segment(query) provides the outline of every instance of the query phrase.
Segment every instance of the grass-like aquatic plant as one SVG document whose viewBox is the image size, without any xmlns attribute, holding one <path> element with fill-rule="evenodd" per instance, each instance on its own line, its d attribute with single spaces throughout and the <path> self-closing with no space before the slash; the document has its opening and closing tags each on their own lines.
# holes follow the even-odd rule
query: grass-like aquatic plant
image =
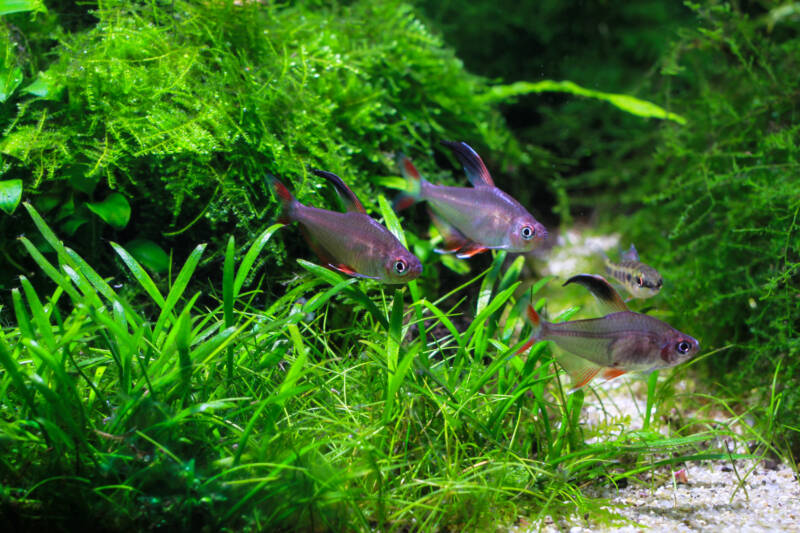
<svg viewBox="0 0 800 533">
<path fill-rule="evenodd" d="M 599 510 L 599 504 L 583 498 L 579 485 L 590 480 L 618 480 L 661 464 L 728 456 L 715 450 L 702 451 L 710 439 L 729 433 L 719 429 L 666 437 L 650 430 L 589 445 L 578 422 L 584 392 L 566 396 L 553 377 L 546 343 L 537 344 L 526 358 L 513 355 L 526 337 L 520 311 L 546 281 L 518 294 L 522 257 L 504 270 L 505 253 L 497 254 L 488 270 L 436 300 L 417 294 L 417 283 L 392 291 L 301 261 L 304 271 L 279 298 L 264 300 L 261 291 L 245 284 L 254 261 L 279 226 L 268 227 L 240 261 L 233 256 L 234 241 L 226 247 L 220 296 L 186 292 L 207 247 L 197 245 L 165 288 L 158 286 L 123 246 L 111 245 L 130 274 L 123 283 L 105 279 L 60 240 L 31 205 L 24 207 L 55 255 L 48 258 L 25 236 L 20 242 L 56 288 L 43 298 L 24 276 L 12 297 L 17 326 L 4 328 L 0 344 L 3 474 L 3 512 L 16 524 L 77 522 L 102 520 L 111 529 L 152 526 L 189 529 L 200 527 L 407 529 L 483 527 L 524 517 L 569 514 L 578 508 Z M 471 321 L 464 321 L 452 302 L 473 283 L 479 287 Z M 679 452 L 663 460 L 648 459 L 650 453 Z M 352 311 L 344 318 L 336 310 L 346 303 Z"/>
</svg>

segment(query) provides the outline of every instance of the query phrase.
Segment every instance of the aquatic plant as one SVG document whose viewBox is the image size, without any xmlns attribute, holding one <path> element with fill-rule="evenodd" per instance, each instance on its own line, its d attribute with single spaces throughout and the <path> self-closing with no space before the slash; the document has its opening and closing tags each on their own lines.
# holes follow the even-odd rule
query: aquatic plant
<svg viewBox="0 0 800 533">
<path fill-rule="evenodd" d="M 466 138 L 495 150 L 512 142 L 499 114 L 477 96 L 485 91 L 485 80 L 466 72 L 460 60 L 418 19 L 410 5 L 398 1 L 362 2 L 323 6 L 315 2 L 280 5 L 258 2 L 131 2 L 105 1 L 90 12 L 94 23 L 73 32 L 64 29 L 74 12 L 49 12 L 50 33 L 42 32 L 24 14 L 14 15 L 3 29 L 15 28 L 17 46 L 7 46 L 6 56 L 22 74 L 21 85 L 0 110 L 0 149 L 4 163 L 1 179 L 22 179 L 26 194 L 73 244 L 100 254 L 96 238 L 101 233 L 125 242 L 137 238 L 153 239 L 182 253 L 181 243 L 208 238 L 221 250 L 215 236 L 232 230 L 242 238 L 253 239 L 263 226 L 262 218 L 279 212 L 263 180 L 267 171 L 290 182 L 300 201 L 322 205 L 317 178 L 308 179 L 307 165 L 339 173 L 365 201 L 369 210 L 374 210 L 371 177 L 395 172 L 383 151 L 431 154 L 433 144 L 444 138 Z M 105 199 L 112 190 L 121 193 L 132 207 L 130 222 L 109 228 L 86 206 Z M 26 231 L 24 216 L 13 221 L 2 217 L 3 231 L 14 235 Z M 272 242 L 268 245 L 272 263 L 282 265 L 284 253 Z M 6 256 L 18 255 L 19 250 L 6 247 Z M 422 158 L 423 169 L 433 164 Z"/>
<path fill-rule="evenodd" d="M 5 522 L 19 526 L 103 523 L 110 531 L 149 528 L 329 528 L 340 529 L 475 528 L 526 517 L 572 513 L 575 507 L 603 512 L 578 489 L 585 480 L 619 480 L 660 465 L 695 459 L 729 457 L 706 443 L 730 431 L 721 428 L 676 438 L 645 431 L 588 444 L 577 422 L 584 399 L 582 391 L 566 397 L 554 381 L 546 345 L 535 346 L 526 360 L 515 356 L 522 305 L 547 282 L 538 283 L 517 300 L 522 257 L 503 270 L 505 254 L 497 254 L 490 269 L 436 300 L 420 294 L 416 281 L 393 293 L 301 260 L 303 271 L 282 297 L 258 304 L 263 291 L 246 283 L 256 260 L 279 226 L 268 227 L 237 261 L 233 237 L 225 247 L 221 290 L 212 288 L 213 300 L 189 289 L 208 246 L 196 245 L 164 290 L 121 245 L 110 245 L 129 273 L 128 281 L 113 285 L 63 243 L 29 203 L 24 208 L 54 254 L 52 261 L 25 236 L 20 243 L 56 288 L 43 296 L 24 276 L 12 294 L 15 325 L 3 328 L 0 338 L 0 441 L 4 484 L 0 500 Z M 465 287 L 477 283 L 480 295 L 467 322 L 454 311 Z M 390 229 L 400 229 L 384 198 L 379 200 Z M 676 453 L 662 460 L 650 457 L 665 450 Z M 570 308 L 557 319 L 568 319 L 578 309 Z"/>
<path fill-rule="evenodd" d="M 686 126 L 661 123 L 646 146 L 629 151 L 624 164 L 594 169 L 568 181 L 568 190 L 581 191 L 571 199 L 595 204 L 608 227 L 626 234 L 664 274 L 663 302 L 673 310 L 676 326 L 696 329 L 705 350 L 721 350 L 708 361 L 709 378 L 733 396 L 750 405 L 760 405 L 767 416 L 758 417 L 783 449 L 800 447 L 800 381 L 800 338 L 797 333 L 800 322 L 800 207 L 796 93 L 800 87 L 796 72 L 800 45 L 796 20 L 756 16 L 724 3 L 692 7 L 701 25 L 684 29 L 662 60 L 659 75 L 652 78 L 653 90 L 688 120 Z"/>
</svg>

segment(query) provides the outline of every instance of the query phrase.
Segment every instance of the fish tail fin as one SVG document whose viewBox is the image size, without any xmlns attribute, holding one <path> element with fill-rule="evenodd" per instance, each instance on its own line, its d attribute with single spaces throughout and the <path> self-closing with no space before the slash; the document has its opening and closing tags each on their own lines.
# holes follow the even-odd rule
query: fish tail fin
<svg viewBox="0 0 800 533">
<path fill-rule="evenodd" d="M 515 354 L 519 354 L 528 350 L 533 344 L 542 339 L 542 332 L 545 321 L 539 315 L 531 304 L 528 304 L 527 309 L 527 316 L 533 328 L 529 339 Z"/>
<path fill-rule="evenodd" d="M 273 176 L 268 174 L 266 178 L 267 181 L 282 205 L 282 212 L 278 219 L 279 223 L 287 224 L 292 221 L 292 212 L 293 208 L 298 202 L 294 196 L 289 191 L 283 183 Z"/>
<path fill-rule="evenodd" d="M 398 158 L 398 164 L 401 170 L 402 175 L 407 179 L 407 187 L 405 192 L 398 195 L 394 202 L 394 208 L 397 212 L 408 208 L 419 200 L 421 195 L 422 178 L 419 172 L 408 157 L 401 154 Z"/>
</svg>

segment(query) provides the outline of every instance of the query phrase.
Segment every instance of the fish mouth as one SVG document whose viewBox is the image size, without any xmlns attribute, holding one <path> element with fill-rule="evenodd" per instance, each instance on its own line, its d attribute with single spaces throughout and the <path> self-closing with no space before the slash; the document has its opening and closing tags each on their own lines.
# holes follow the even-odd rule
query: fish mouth
<svg viewBox="0 0 800 533">
<path fill-rule="evenodd" d="M 547 240 L 549 236 L 547 229 L 541 224 L 537 223 L 535 226 L 536 234 L 533 240 L 534 240 L 536 244 L 540 244 Z"/>
<path fill-rule="evenodd" d="M 422 274 L 423 268 L 422 263 L 417 260 L 412 263 L 410 267 L 409 272 L 408 278 L 409 280 L 418 278 Z"/>
</svg>

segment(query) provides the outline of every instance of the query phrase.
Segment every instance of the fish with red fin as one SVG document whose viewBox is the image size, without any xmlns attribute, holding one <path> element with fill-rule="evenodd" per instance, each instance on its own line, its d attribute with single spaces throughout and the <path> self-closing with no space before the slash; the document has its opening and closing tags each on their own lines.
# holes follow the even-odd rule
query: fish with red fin
<svg viewBox="0 0 800 533">
<path fill-rule="evenodd" d="M 422 271 L 422 266 L 418 258 L 405 248 L 399 240 L 385 227 L 366 214 L 364 207 L 349 187 L 336 174 L 311 168 L 314 174 L 324 178 L 332 184 L 346 205 L 346 212 L 332 211 L 304 205 L 295 198 L 282 183 L 272 176 L 268 176 L 268 181 L 284 208 L 278 221 L 285 223 L 298 222 L 302 233 L 313 251 L 328 268 L 353 276 L 378 280 L 385 283 L 396 284 L 406 283 L 418 277 Z"/>
<path fill-rule="evenodd" d="M 396 201 L 395 206 L 398 210 L 406 208 L 416 202 L 425 201 L 433 223 L 443 238 L 444 247 L 435 251 L 442 253 L 455 253 L 458 258 L 466 258 L 491 249 L 501 249 L 517 253 L 529 252 L 545 240 L 548 231 L 517 200 L 495 186 L 492 178 L 479 155 L 465 142 L 442 141 L 443 145 L 451 149 L 463 166 L 472 187 L 458 187 L 434 185 L 422 178 L 416 168 L 408 158 L 402 157 L 400 161 L 401 170 L 410 183 L 410 190 Z"/>
<path fill-rule="evenodd" d="M 606 314 L 600 318 L 551 323 L 541 319 L 532 306 L 528 305 L 528 317 L 533 326 L 533 333 L 530 339 L 517 353 L 525 352 L 535 341 L 552 340 L 561 350 L 556 359 L 571 378 L 573 391 L 585 386 L 598 375 L 608 380 L 632 371 L 649 371 L 674 366 L 695 357 L 699 350 L 699 341 L 679 331 L 662 321 L 647 315 L 630 311 L 614 288 L 602 277 L 597 275 L 579 274 L 568 279 L 564 284 L 578 283 L 591 291 Z"/>
</svg>

